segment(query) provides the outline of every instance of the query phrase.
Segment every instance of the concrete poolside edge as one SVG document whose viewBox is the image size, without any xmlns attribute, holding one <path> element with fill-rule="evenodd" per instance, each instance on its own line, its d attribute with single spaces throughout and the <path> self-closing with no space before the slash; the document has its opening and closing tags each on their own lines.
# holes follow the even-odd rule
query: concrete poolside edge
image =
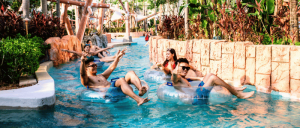
<svg viewBox="0 0 300 128">
<path fill-rule="evenodd" d="M 53 106 L 55 103 L 56 98 L 55 95 L 55 85 L 54 80 L 47 72 L 49 68 L 53 66 L 53 62 L 51 61 L 41 63 L 39 69 L 35 72 L 38 83 L 34 85 L 27 87 L 16 89 L 6 90 L 0 91 L 0 108 L 40 108 L 48 106 Z"/>
</svg>

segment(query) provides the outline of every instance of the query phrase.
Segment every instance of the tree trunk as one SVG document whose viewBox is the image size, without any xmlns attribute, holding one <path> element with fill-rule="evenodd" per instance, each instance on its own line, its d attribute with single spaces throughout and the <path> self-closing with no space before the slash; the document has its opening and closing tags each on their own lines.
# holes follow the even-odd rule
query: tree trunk
<svg viewBox="0 0 300 128">
<path fill-rule="evenodd" d="M 86 0 L 85 5 L 83 11 L 82 18 L 80 22 L 78 31 L 77 36 L 77 37 L 80 41 L 81 42 L 83 38 L 86 26 L 87 21 L 89 18 L 88 6 L 91 6 L 92 2 L 92 0 Z"/>
<path fill-rule="evenodd" d="M 299 33 L 298 23 L 297 10 L 298 4 L 297 0 L 290 0 L 290 9 L 291 7 L 290 12 L 290 33 L 291 37 L 294 37 L 293 44 L 298 41 L 298 37 Z"/>
<path fill-rule="evenodd" d="M 185 24 L 185 30 L 186 40 L 188 36 L 188 25 L 189 27 L 188 20 L 188 16 L 189 12 L 188 11 L 188 7 L 186 7 L 185 10 L 185 16 L 184 20 Z M 186 4 L 188 4 L 188 2 L 190 1 L 186 0 Z"/>
<path fill-rule="evenodd" d="M 47 15 L 47 0 L 41 0 L 42 8 L 42 12 L 46 17 Z"/>
<path fill-rule="evenodd" d="M 60 0 L 56 0 L 56 11 L 57 17 L 60 17 Z"/>
<path fill-rule="evenodd" d="M 104 13 L 104 9 L 102 8 L 100 8 L 100 10 L 98 22 L 98 28 L 97 29 L 100 34 L 103 34 L 103 30 L 101 29 L 103 29 L 103 25 Z M 104 0 L 101 0 L 100 3 L 103 4 L 104 4 Z"/>
<path fill-rule="evenodd" d="M 125 20 L 126 24 L 126 37 L 125 38 L 129 39 L 130 33 L 130 24 L 129 19 L 130 15 L 125 14 L 126 18 L 126 22 Z M 127 10 L 129 14 L 129 5 L 127 1 L 125 4 L 126 12 Z"/>
<path fill-rule="evenodd" d="M 23 14 L 23 18 L 29 18 L 29 12 L 30 4 L 30 0 L 22 0 Z"/>
</svg>

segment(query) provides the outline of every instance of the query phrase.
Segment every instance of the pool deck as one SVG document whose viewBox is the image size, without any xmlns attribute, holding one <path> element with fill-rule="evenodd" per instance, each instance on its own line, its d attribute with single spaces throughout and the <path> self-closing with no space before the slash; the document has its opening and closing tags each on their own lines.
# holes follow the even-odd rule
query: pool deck
<svg viewBox="0 0 300 128">
<path fill-rule="evenodd" d="M 112 42 L 107 44 L 109 45 L 107 46 L 113 46 L 111 45 L 117 46 L 130 45 L 134 45 L 138 43 L 136 42 Z"/>
<path fill-rule="evenodd" d="M 17 89 L 7 90 L 0 91 L 0 108 L 10 109 L 11 108 L 42 108 L 47 106 L 51 106 L 55 104 L 55 86 L 53 78 L 47 72 L 49 68 L 53 66 L 53 62 L 51 61 L 41 63 L 39 69 L 35 72 L 38 83 L 32 86 Z"/>
</svg>

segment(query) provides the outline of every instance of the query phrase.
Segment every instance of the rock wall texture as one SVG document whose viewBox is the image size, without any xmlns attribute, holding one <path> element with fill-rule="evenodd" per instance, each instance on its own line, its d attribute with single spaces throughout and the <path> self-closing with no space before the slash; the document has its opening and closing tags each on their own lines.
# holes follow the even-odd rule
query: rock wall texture
<svg viewBox="0 0 300 128">
<path fill-rule="evenodd" d="M 165 60 L 166 48 L 175 48 L 178 57 L 184 57 L 188 59 L 191 65 L 201 72 L 204 75 L 208 73 L 213 73 L 225 80 L 233 81 L 235 87 L 246 84 L 255 85 L 257 90 L 261 92 L 270 93 L 272 90 L 282 92 L 289 93 L 293 96 L 300 99 L 300 46 L 268 45 L 255 45 L 251 42 L 227 42 L 220 40 L 197 39 L 185 41 L 178 41 L 167 39 L 163 39 L 158 36 L 151 36 L 149 44 L 149 56 L 151 62 L 156 63 Z"/>
<path fill-rule="evenodd" d="M 76 36 L 68 35 L 61 38 L 61 39 L 58 37 L 51 37 L 49 38 L 44 42 L 51 45 L 51 49 L 49 49 L 50 59 L 51 60 L 53 61 L 53 65 L 56 66 L 57 66 L 60 64 L 65 63 L 69 61 L 77 58 L 77 56 L 71 53 L 66 52 L 62 52 L 61 49 L 65 49 L 74 51 L 81 52 L 81 43 L 77 37 Z"/>
</svg>

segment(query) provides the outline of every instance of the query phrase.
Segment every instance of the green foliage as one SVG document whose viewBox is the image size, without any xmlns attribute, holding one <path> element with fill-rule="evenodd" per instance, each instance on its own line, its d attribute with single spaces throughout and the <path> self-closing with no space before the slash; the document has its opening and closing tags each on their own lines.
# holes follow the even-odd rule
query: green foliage
<svg viewBox="0 0 300 128">
<path fill-rule="evenodd" d="M 42 49 L 45 48 L 42 44 L 44 42 L 42 38 L 36 37 L 30 38 L 30 34 L 28 37 L 24 37 L 20 34 L 17 34 L 16 38 L 10 38 L 2 39 L 0 42 L 0 74 L 0 82 L 11 83 L 17 83 L 21 75 L 32 75 L 39 67 L 39 58 L 43 55 L 42 53 Z"/>
</svg>

